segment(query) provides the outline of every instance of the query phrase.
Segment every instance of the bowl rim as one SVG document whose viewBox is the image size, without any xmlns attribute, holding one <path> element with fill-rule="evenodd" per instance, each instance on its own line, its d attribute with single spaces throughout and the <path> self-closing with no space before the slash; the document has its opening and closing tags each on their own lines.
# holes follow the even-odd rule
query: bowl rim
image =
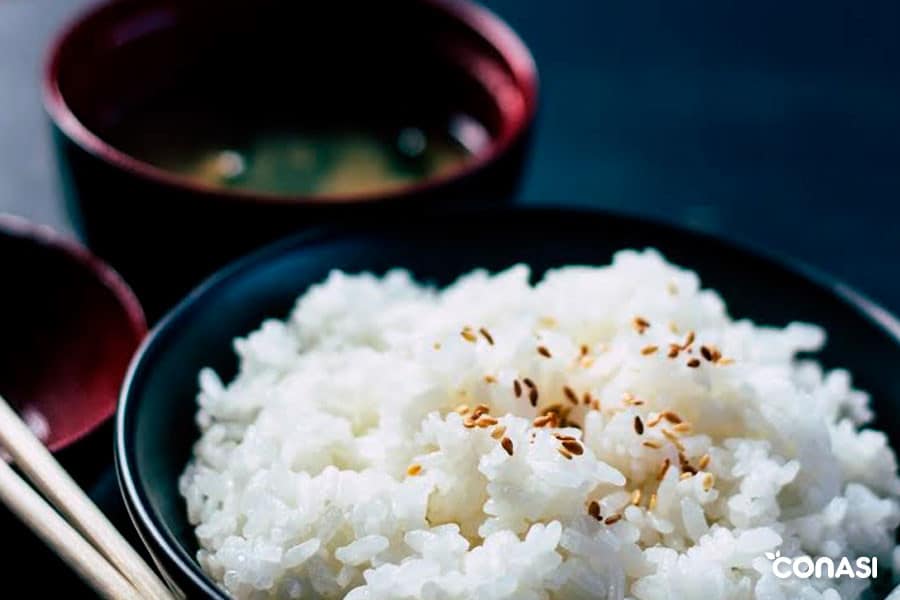
<svg viewBox="0 0 900 600">
<path fill-rule="evenodd" d="M 252 190 L 232 189 L 203 183 L 155 166 L 115 147 L 85 125 L 70 107 L 59 85 L 59 77 L 69 41 L 96 20 L 122 6 L 121 0 L 102 0 L 74 18 L 54 36 L 45 57 L 41 85 L 44 110 L 59 130 L 85 152 L 114 167 L 140 179 L 220 201 L 260 204 L 293 205 L 356 204 L 408 198 L 447 186 L 479 174 L 507 154 L 525 139 L 537 115 L 539 79 L 536 64 L 530 51 L 518 34 L 494 12 L 469 0 L 414 0 L 444 14 L 444 18 L 460 22 L 492 47 L 511 70 L 516 87 L 522 95 L 523 107 L 505 121 L 500 135 L 492 139 L 488 147 L 446 174 L 427 178 L 392 190 L 352 193 L 295 195 Z M 132 0 L 153 7 L 154 0 Z"/>
<path fill-rule="evenodd" d="M 365 226 L 352 225 L 317 228 L 294 234 L 274 242 L 228 264 L 201 283 L 157 323 L 134 354 L 121 389 L 115 429 L 115 463 L 119 486 L 133 524 L 152 553 L 160 550 L 189 579 L 211 597 L 224 600 L 229 598 L 171 533 L 168 527 L 152 509 L 144 485 L 139 483 L 136 471 L 134 448 L 126 438 L 127 424 L 133 421 L 133 402 L 129 401 L 135 384 L 145 363 L 158 351 L 158 341 L 197 311 L 214 292 L 245 273 L 288 252 L 300 251 L 304 246 L 371 230 Z M 900 346 L 900 319 L 864 294 L 823 271 L 804 262 L 734 237 L 727 238 L 691 224 L 682 224 L 669 220 L 607 210 L 544 204 L 483 210 L 465 208 L 445 210 L 438 214 L 458 215 L 516 214 L 549 221 L 554 218 L 607 219 L 624 223 L 635 223 L 727 247 L 739 253 L 752 256 L 807 282 L 838 300 L 847 308 L 889 336 L 896 344 Z M 153 542 L 148 544 L 147 535 Z"/>
<path fill-rule="evenodd" d="M 46 225 L 34 223 L 22 217 L 6 213 L 0 213 L 0 234 L 11 236 L 24 243 L 34 244 L 52 250 L 59 258 L 72 262 L 89 277 L 99 283 L 112 297 L 122 310 L 128 327 L 138 343 L 142 342 L 148 333 L 147 323 L 142 306 L 134 293 L 122 277 L 113 268 L 76 241 Z M 103 409 L 94 413 L 93 418 L 86 421 L 85 425 L 69 435 L 60 437 L 47 444 L 49 450 L 56 452 L 72 445 L 84 438 L 107 422 L 117 410 L 118 394 L 111 396 Z"/>
</svg>

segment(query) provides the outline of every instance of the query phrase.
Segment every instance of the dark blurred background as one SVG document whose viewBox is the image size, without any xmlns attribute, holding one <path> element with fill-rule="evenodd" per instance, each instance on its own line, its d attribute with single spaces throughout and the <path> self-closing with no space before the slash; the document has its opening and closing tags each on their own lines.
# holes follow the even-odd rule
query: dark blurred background
<svg viewBox="0 0 900 600">
<path fill-rule="evenodd" d="M 895 276 L 895 261 L 900 258 L 900 236 L 895 234 L 900 185 L 900 3 L 888 0 L 853 3 L 829 1 L 641 1 L 627 2 L 491 0 L 487 3 L 519 32 L 536 56 L 542 79 L 541 111 L 531 164 L 521 192 L 522 202 L 552 202 L 597 206 L 690 224 L 804 260 L 841 278 L 895 310 L 900 310 L 900 281 Z M 61 203 L 38 87 L 41 56 L 54 29 L 87 3 L 82 0 L 4 0 L 0 2 L 0 208 L 70 231 Z"/>
</svg>

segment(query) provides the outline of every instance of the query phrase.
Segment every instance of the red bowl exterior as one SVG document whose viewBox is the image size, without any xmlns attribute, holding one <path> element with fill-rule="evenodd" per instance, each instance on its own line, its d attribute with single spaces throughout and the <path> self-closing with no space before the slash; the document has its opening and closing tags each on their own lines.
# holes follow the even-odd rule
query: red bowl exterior
<svg viewBox="0 0 900 600">
<path fill-rule="evenodd" d="M 323 196 L 286 196 L 224 189 L 203 185 L 153 166 L 115 148 L 87 125 L 61 83 L 73 65 L 88 64 L 99 70 L 114 62 L 94 58 L 113 54 L 117 38 L 133 39 L 154 28 L 177 28 L 198 3 L 181 0 L 121 0 L 103 4 L 81 18 L 59 36 L 51 50 L 45 71 L 44 94 L 46 109 L 51 119 L 71 215 L 90 246 L 114 265 L 130 281 L 153 317 L 204 276 L 234 257 L 289 232 L 316 224 L 339 221 L 405 218 L 447 203 L 505 203 L 513 197 L 524 163 L 537 107 L 537 74 L 531 55 L 513 31 L 490 12 L 465 0 L 404 0 L 429 16 L 420 26 L 433 28 L 435 36 L 445 36 L 449 41 L 443 50 L 466 67 L 468 75 L 487 91 L 497 123 L 489 147 L 449 175 L 426 180 L 391 193 Z M 146 59 L 140 70 L 153 70 L 152 57 Z M 118 109 L 114 101 L 99 111 L 114 112 Z M 236 3 L 249 11 L 252 3 Z M 399 13 L 395 7 L 389 18 L 396 19 Z M 130 89 L 111 93 L 137 93 Z"/>
<path fill-rule="evenodd" d="M 143 311 L 135 296 L 117 273 L 82 247 L 45 227 L 31 224 L 17 217 L 0 215 L 0 252 L 11 259 L 4 270 L 4 292 L 0 304 L 3 310 L 0 320 L 4 333 L 3 347 L 0 351 L 0 391 L 54 452 L 73 445 L 109 421 L 116 408 L 118 393 L 131 356 L 147 332 Z"/>
</svg>

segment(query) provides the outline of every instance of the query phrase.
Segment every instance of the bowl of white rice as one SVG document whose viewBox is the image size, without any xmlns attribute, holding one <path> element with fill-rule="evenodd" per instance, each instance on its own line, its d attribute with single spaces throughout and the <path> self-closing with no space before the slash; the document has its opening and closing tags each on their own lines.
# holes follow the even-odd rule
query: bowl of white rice
<svg viewBox="0 0 900 600">
<path fill-rule="evenodd" d="M 123 493 L 141 536 L 174 587 L 189 597 L 233 598 L 438 599 L 822 599 L 885 597 L 893 586 L 900 515 L 900 482 L 893 448 L 900 426 L 893 415 L 900 396 L 900 325 L 885 310 L 829 279 L 698 233 L 626 217 L 546 208 L 446 216 L 403 226 L 308 233 L 277 244 L 227 268 L 199 288 L 158 325 L 132 363 L 119 406 L 115 452 Z"/>
</svg>

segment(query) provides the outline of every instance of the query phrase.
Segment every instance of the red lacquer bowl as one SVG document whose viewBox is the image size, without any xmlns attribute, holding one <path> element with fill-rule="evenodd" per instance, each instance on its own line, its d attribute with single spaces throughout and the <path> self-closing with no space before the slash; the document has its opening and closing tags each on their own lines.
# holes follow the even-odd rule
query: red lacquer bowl
<svg viewBox="0 0 900 600">
<path fill-rule="evenodd" d="M 50 50 L 44 78 L 44 104 L 53 123 L 68 199 L 81 232 L 92 249 L 107 259 L 133 286 L 152 318 L 206 275 L 235 256 L 292 231 L 324 223 L 408 219 L 441 205 L 506 203 L 513 197 L 523 166 L 537 106 L 537 76 L 534 61 L 519 37 L 493 13 L 467 0 L 422 0 L 317 2 L 262 0 L 116 0 L 99 5 L 61 33 Z M 387 191 L 364 190 L 344 195 L 282 195 L 209 186 L 156 167 L 117 146 L 110 131 L 140 108 L 167 94 L 211 107 L 231 104 L 266 114 L 285 110 L 308 117 L 314 123 L 352 124 L 365 115 L 414 117 L 428 111 L 471 116 L 485 128 L 488 140 L 470 159 L 450 172 Z"/>
<path fill-rule="evenodd" d="M 135 296 L 115 271 L 80 246 L 49 229 L 12 216 L 0 215 L 0 260 L 4 266 L 0 297 L 0 394 L 10 403 L 52 451 L 61 450 L 82 439 L 108 421 L 115 411 L 118 392 L 130 358 L 147 331 L 143 312 Z"/>
</svg>

